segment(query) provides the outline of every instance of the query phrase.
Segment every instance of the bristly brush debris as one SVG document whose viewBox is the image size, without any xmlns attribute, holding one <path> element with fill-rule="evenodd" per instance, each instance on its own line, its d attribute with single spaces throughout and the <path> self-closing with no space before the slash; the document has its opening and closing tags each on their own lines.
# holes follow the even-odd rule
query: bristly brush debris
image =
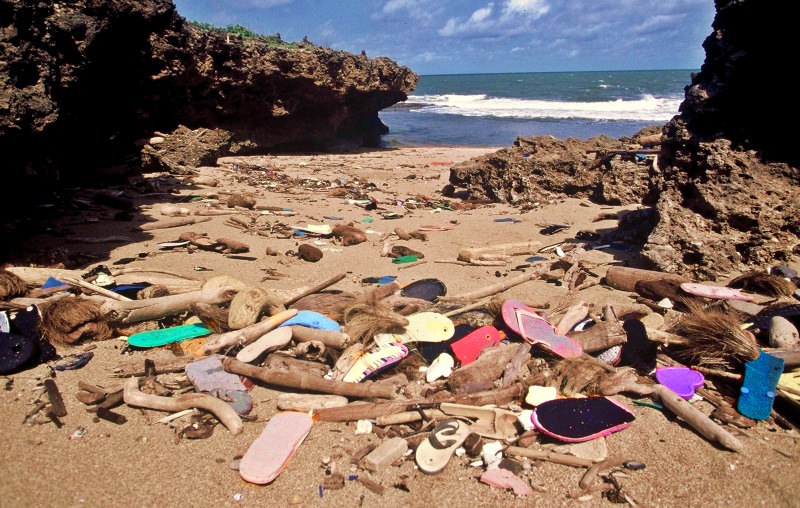
<svg viewBox="0 0 800 508">
<path fill-rule="evenodd" d="M 408 319 L 392 310 L 389 306 L 382 302 L 379 296 L 374 292 L 369 292 L 357 298 L 355 302 L 345 309 L 342 314 L 342 321 L 345 325 L 348 334 L 353 342 L 367 343 L 376 335 L 380 333 L 401 332 L 408 324 Z"/>
<path fill-rule="evenodd" d="M 745 291 L 752 292 L 769 296 L 787 296 L 792 297 L 798 288 L 796 284 L 778 275 L 752 271 L 735 278 L 730 281 L 727 286 L 733 288 L 739 288 Z"/>
<path fill-rule="evenodd" d="M 735 316 L 717 308 L 706 308 L 690 304 L 688 313 L 672 327 L 671 332 L 684 337 L 688 343 L 669 347 L 676 359 L 690 366 L 692 365 L 729 370 L 741 370 L 746 362 L 756 359 L 760 353 L 759 346 L 753 334 L 741 328 L 741 323 Z"/>
</svg>

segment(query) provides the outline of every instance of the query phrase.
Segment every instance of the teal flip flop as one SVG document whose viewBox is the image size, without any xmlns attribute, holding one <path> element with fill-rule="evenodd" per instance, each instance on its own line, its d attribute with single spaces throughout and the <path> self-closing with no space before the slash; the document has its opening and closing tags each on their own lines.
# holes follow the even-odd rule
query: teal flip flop
<svg viewBox="0 0 800 508">
<path fill-rule="evenodd" d="M 146 348 L 156 347 L 182 341 L 188 339 L 195 338 L 211 334 L 211 331 L 202 324 L 189 324 L 174 327 L 156 330 L 141 332 L 129 336 L 127 340 L 128 344 L 132 346 Z"/>
</svg>

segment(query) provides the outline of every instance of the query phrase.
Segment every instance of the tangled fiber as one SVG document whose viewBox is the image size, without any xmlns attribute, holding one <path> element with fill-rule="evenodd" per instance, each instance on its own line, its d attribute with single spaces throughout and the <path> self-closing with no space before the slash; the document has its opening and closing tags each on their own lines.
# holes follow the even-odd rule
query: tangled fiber
<svg viewBox="0 0 800 508">
<path fill-rule="evenodd" d="M 379 293 L 373 291 L 357 297 L 354 303 L 347 307 L 342 314 L 342 320 L 353 342 L 367 343 L 377 334 L 382 333 L 401 332 L 408 324 L 408 319 L 397 313 L 389 306 L 382 301 Z"/>
<path fill-rule="evenodd" d="M 776 297 L 785 296 L 791 297 L 798 288 L 794 283 L 778 275 L 752 271 L 744 274 L 731 280 L 727 285 L 732 288 L 739 288 L 745 291 Z"/>
<path fill-rule="evenodd" d="M 23 296 L 27 293 L 27 285 L 24 280 L 17 275 L 6 270 L 0 270 L 0 300 L 7 300 L 18 297 Z"/>
<path fill-rule="evenodd" d="M 106 340 L 112 336 L 111 329 L 103 318 L 98 304 L 88 300 L 70 297 L 63 297 L 40 307 L 42 312 L 41 330 L 45 339 L 52 343 L 69 344 L 84 340 Z"/>
</svg>

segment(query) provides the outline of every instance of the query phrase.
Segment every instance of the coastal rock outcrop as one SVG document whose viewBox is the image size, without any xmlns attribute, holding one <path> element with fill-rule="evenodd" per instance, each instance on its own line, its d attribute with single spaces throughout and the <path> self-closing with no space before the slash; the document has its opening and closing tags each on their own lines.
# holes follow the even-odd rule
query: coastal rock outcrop
<svg viewBox="0 0 800 508">
<path fill-rule="evenodd" d="M 295 148 L 337 150 L 377 144 L 387 129 L 379 120 L 378 111 L 405 99 L 418 80 L 418 75 L 386 58 L 368 58 L 307 43 L 285 43 L 277 36 L 248 37 L 200 27 L 181 18 L 170 0 L 105 1 L 89 0 L 58 2 L 38 0 L 0 0 L 0 149 L 4 154 L 4 174 L 13 179 L 23 179 L 28 189 L 57 186 L 93 177 L 93 169 L 112 166 L 138 167 L 141 146 L 134 141 L 151 137 L 158 131 L 168 134 L 180 127 L 227 132 L 228 141 L 219 146 L 227 153 L 244 154 Z"/>
<path fill-rule="evenodd" d="M 449 193 L 464 188 L 468 198 L 501 201 L 527 208 L 564 195 L 587 198 L 599 203 L 627 204 L 637 202 L 654 206 L 636 217 L 640 220 L 621 223 L 619 236 L 638 239 L 639 260 L 655 269 L 710 280 L 741 269 L 764 269 L 800 254 L 799 152 L 793 149 L 793 132 L 776 118 L 794 95 L 790 80 L 769 78 L 779 68 L 774 57 L 783 48 L 792 46 L 790 20 L 769 4 L 752 0 L 717 0 L 713 31 L 705 40 L 706 58 L 700 72 L 693 75 L 678 115 L 662 127 L 657 156 L 650 165 L 626 155 L 620 150 L 644 151 L 652 141 L 648 133 L 640 133 L 632 139 L 551 140 L 543 137 L 519 138 L 511 148 L 451 168 Z M 549 144 L 553 150 L 538 149 Z"/>
</svg>

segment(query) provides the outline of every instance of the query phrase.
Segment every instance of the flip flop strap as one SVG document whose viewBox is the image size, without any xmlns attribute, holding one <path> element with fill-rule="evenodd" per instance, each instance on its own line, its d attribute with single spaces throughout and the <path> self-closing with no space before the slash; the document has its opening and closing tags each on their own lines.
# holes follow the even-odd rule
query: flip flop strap
<svg viewBox="0 0 800 508">
<path fill-rule="evenodd" d="M 448 419 L 443 422 L 433 429 L 433 430 L 428 438 L 433 448 L 438 449 L 445 449 L 450 447 L 457 443 L 457 440 L 453 439 L 449 439 L 444 441 L 440 441 L 438 435 L 440 434 L 444 436 L 451 436 L 455 434 L 458 429 L 459 422 L 454 419 Z"/>
</svg>

